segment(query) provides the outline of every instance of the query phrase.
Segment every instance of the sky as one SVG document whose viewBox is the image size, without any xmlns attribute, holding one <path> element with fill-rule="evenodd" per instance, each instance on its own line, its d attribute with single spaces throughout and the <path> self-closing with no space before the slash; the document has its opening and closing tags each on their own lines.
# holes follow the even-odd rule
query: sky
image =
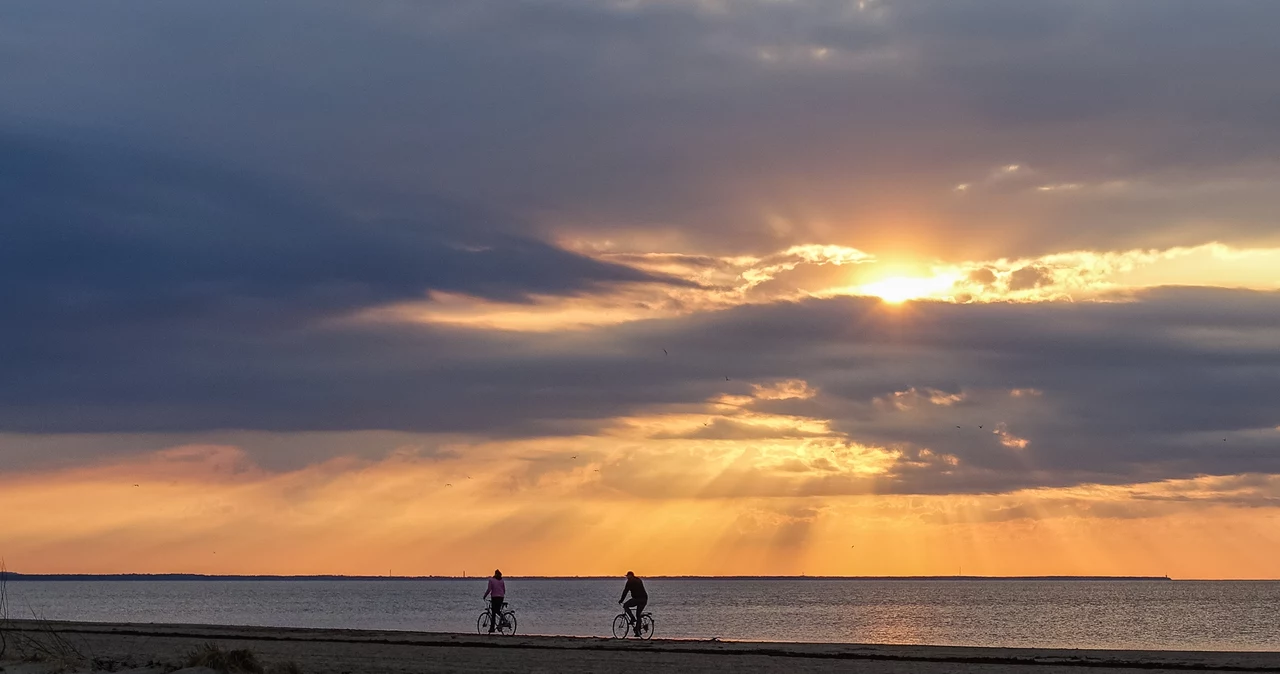
<svg viewBox="0 0 1280 674">
<path fill-rule="evenodd" d="M 1280 4 L 1269 0 L 661 0 L 134 2 L 11 0 L 0 9 L 0 513 L 0 558 L 14 571 L 448 575 L 705 574 L 912 575 L 1165 574 L 1181 578 L 1280 578 L 1280 78 Z"/>
</svg>

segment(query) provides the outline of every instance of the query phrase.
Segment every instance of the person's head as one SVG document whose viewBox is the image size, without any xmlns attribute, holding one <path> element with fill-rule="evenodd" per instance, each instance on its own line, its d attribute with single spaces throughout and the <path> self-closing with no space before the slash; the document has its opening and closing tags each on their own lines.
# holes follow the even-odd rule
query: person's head
<svg viewBox="0 0 1280 674">
<path fill-rule="evenodd" d="M 500 570 L 495 570 L 494 574 L 494 578 L 498 579 L 502 579 L 502 574 Z"/>
<path fill-rule="evenodd" d="M 627 571 L 626 573 L 626 577 L 629 578 L 634 578 L 635 574 L 631 571 Z"/>
</svg>

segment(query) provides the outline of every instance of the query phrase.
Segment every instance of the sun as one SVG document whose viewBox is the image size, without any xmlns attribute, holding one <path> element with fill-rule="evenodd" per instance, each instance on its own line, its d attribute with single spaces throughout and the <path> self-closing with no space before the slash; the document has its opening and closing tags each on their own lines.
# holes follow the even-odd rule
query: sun
<svg viewBox="0 0 1280 674">
<path fill-rule="evenodd" d="M 868 284 L 863 285 L 858 288 L 859 294 L 878 297 L 887 303 L 898 304 L 911 300 L 934 297 L 954 286 L 955 279 L 949 276 L 935 276 L 933 277 L 892 277 Z"/>
</svg>

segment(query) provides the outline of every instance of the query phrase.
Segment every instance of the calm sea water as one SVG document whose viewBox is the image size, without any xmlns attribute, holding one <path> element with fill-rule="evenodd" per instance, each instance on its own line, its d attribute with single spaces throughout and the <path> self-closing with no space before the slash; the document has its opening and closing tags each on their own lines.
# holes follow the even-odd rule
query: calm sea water
<svg viewBox="0 0 1280 674">
<path fill-rule="evenodd" d="M 659 637 L 755 640 L 1084 648 L 1227 650 L 1280 650 L 1280 582 L 962 581 L 746 580 L 647 580 Z M 71 620 L 385 629 L 454 632 L 474 631 L 486 581 L 478 580 L 297 581 L 20 581 L 8 583 L 10 613 Z M 607 636 L 623 580 L 507 580 L 508 599 L 517 612 L 521 634 Z"/>
</svg>

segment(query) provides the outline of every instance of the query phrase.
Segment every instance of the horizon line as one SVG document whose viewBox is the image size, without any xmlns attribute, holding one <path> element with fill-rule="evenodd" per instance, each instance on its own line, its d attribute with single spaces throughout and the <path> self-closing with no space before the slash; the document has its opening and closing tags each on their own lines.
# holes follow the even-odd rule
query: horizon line
<svg viewBox="0 0 1280 674">
<path fill-rule="evenodd" d="M 289 574 L 214 574 L 173 572 L 157 573 L 26 573 L 0 570 L 0 580 L 278 580 L 470 580 L 487 578 L 488 574 L 476 576 L 466 575 L 441 575 Z M 952 580 L 996 581 L 1173 581 L 1171 576 L 1113 575 L 1028 575 L 1006 576 L 980 575 L 781 575 L 710 575 L 688 574 L 656 574 L 642 577 L 653 579 L 679 580 L 684 579 L 711 580 L 810 580 L 917 581 Z M 506 575 L 505 578 L 531 580 L 589 580 L 622 578 L 622 575 Z M 1179 580 L 1264 581 L 1277 579 L 1188 579 Z"/>
</svg>

